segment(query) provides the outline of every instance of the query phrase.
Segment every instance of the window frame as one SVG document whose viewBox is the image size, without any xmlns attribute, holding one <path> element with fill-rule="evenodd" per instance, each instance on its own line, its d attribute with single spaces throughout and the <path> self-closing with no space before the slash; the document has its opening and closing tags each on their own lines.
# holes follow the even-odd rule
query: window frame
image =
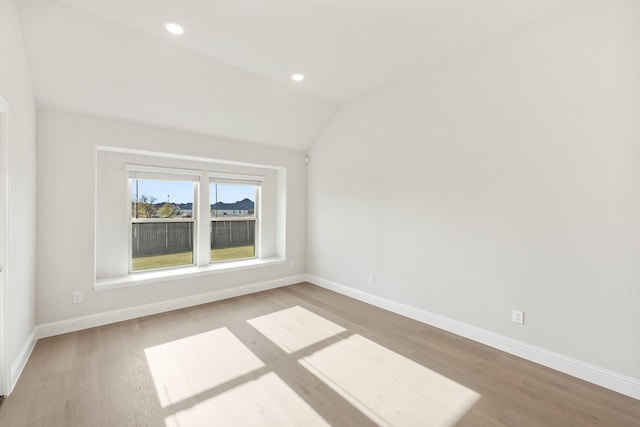
<svg viewBox="0 0 640 427">
<path fill-rule="evenodd" d="M 209 240 L 209 246 L 211 246 L 213 227 L 213 222 L 230 221 L 245 221 L 248 219 L 254 221 L 254 257 L 237 258 L 226 260 L 213 260 L 209 254 L 209 264 L 216 264 L 255 259 L 261 259 L 260 239 L 261 233 L 261 205 L 262 187 L 264 180 L 264 176 L 256 175 L 236 174 L 216 172 L 207 172 L 208 183 L 209 203 L 208 210 Z M 211 205 L 213 205 L 211 198 L 211 184 L 235 185 L 254 186 L 254 212 L 252 217 L 233 217 L 227 218 L 213 217 L 212 212 Z M 210 247 L 210 250 L 214 249 Z"/>
<path fill-rule="evenodd" d="M 143 165 L 125 164 L 125 170 L 127 173 L 128 201 L 127 205 L 128 229 L 128 274 L 137 274 L 141 273 L 198 266 L 199 219 L 198 210 L 198 198 L 200 191 L 200 182 L 204 172 L 197 170 L 160 167 Z M 193 223 L 193 231 L 192 240 L 193 244 L 192 255 L 192 262 L 188 264 L 139 270 L 133 270 L 133 224 L 138 223 L 168 223 Z M 192 218 L 134 218 L 132 215 L 132 184 L 135 179 L 140 180 L 171 181 L 191 182 L 193 191 L 192 214 Z"/>
<path fill-rule="evenodd" d="M 262 186 L 265 176 L 216 172 L 209 170 L 184 169 L 133 164 L 125 164 L 125 170 L 127 174 L 127 184 L 128 252 L 128 274 L 135 275 L 153 272 L 183 269 L 191 267 L 202 267 L 261 259 L 261 208 Z M 254 256 L 250 257 L 216 260 L 211 260 L 211 235 L 216 218 L 212 216 L 210 187 L 212 183 L 219 184 L 242 185 L 251 185 L 255 189 L 253 217 L 227 217 L 216 221 L 237 221 L 250 219 L 254 221 Z M 166 223 L 168 222 L 193 222 L 193 240 L 192 263 L 176 266 L 171 266 L 133 271 L 133 223 Z M 133 201 L 132 184 L 135 179 L 159 180 L 193 182 L 193 202 L 191 218 L 132 218 L 132 205 Z M 203 238 L 207 243 L 206 264 L 204 251 Z M 203 214 L 206 206 L 207 215 Z"/>
</svg>

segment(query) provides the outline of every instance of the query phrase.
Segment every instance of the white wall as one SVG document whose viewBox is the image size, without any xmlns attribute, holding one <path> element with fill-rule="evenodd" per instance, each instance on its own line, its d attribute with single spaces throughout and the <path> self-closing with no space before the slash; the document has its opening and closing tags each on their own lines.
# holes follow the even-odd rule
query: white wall
<svg viewBox="0 0 640 427">
<path fill-rule="evenodd" d="M 406 304 L 640 379 L 640 104 L 640 2 L 633 0 L 587 1 L 567 11 L 485 45 L 407 80 L 345 105 L 333 119 L 311 150 L 308 180 L 308 274 Z M 525 326 L 511 323 L 511 308 L 525 310 Z M 368 285 L 368 273 L 376 272 L 376 285 Z"/>
<path fill-rule="evenodd" d="M 8 264 L 6 270 L 6 278 L 10 293 L 9 300 L 10 312 L 9 326 L 11 357 L 11 362 L 14 366 L 20 352 L 30 345 L 29 338 L 35 325 L 35 240 L 36 232 L 35 212 L 36 208 L 35 185 L 36 164 L 35 151 L 35 107 L 16 6 L 14 0 L 0 0 L 0 95 L 9 105 L 9 179 L 10 183 L 9 200 L 9 228 L 8 232 L 9 244 Z"/>
<path fill-rule="evenodd" d="M 306 268 L 305 249 L 306 208 L 305 204 L 306 174 L 303 153 L 295 151 L 203 136 L 151 126 L 135 124 L 62 112 L 38 111 L 38 204 L 38 284 L 37 317 L 38 323 L 45 324 L 104 312 L 160 302 L 178 298 L 303 274 Z M 278 226 L 286 227 L 286 258 L 296 264 L 293 268 L 290 264 L 213 275 L 179 279 L 127 288 L 96 292 L 92 289 L 95 282 L 95 262 L 96 146 L 105 146 L 257 164 L 286 169 L 286 211 L 278 215 Z M 84 293 L 83 304 L 72 304 L 72 294 L 76 289 Z"/>
</svg>

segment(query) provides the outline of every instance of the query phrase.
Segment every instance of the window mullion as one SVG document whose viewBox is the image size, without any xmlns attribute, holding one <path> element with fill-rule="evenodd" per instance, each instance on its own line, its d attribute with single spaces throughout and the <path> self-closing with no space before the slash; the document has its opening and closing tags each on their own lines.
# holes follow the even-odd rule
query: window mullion
<svg viewBox="0 0 640 427">
<path fill-rule="evenodd" d="M 261 198 L 262 194 L 262 188 L 258 185 L 255 190 L 255 202 L 254 215 L 256 219 L 254 223 L 254 234 L 255 256 L 257 258 L 261 258 L 263 254 L 261 252 L 261 246 L 260 242 L 261 238 L 262 208 L 262 202 Z"/>
<path fill-rule="evenodd" d="M 210 262 L 210 207 L 209 184 L 209 179 L 205 174 L 200 177 L 200 182 L 195 199 L 198 200 L 198 210 L 196 220 L 198 224 L 197 229 L 198 236 L 196 240 L 197 248 L 195 256 L 196 258 L 196 265 L 201 266 L 207 266 Z"/>
</svg>

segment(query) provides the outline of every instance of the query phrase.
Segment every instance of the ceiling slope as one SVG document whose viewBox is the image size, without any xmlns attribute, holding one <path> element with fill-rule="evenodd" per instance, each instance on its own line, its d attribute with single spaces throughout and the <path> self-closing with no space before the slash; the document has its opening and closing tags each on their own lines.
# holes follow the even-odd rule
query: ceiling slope
<svg viewBox="0 0 640 427">
<path fill-rule="evenodd" d="M 170 20 L 178 21 L 186 27 L 186 34 L 177 41 L 181 46 L 286 84 L 291 73 L 301 72 L 307 77 L 300 89 L 340 102 L 346 102 L 377 87 L 402 79 L 466 50 L 523 26 L 581 0 L 257 0 L 60 0 L 65 3 L 147 34 L 166 38 L 161 24 Z"/>
<path fill-rule="evenodd" d="M 40 108 L 61 109 L 171 127 L 195 132 L 301 150 L 306 149 L 338 106 L 336 102 L 297 89 L 294 83 L 277 82 L 205 55 L 184 49 L 171 41 L 139 32 L 55 1 L 45 0 L 26 0 L 21 2 L 22 24 L 37 102 Z"/>
<path fill-rule="evenodd" d="M 58 108 L 168 126 L 202 133 L 303 150 L 309 147 L 322 128 L 342 103 L 406 78 L 437 64 L 583 0 L 192 0 L 21 0 L 24 33 L 38 105 L 47 108 Z M 166 21 L 177 21 L 185 26 L 187 32 L 177 39 L 162 28 Z M 306 75 L 304 82 L 294 83 L 289 77 L 297 71 Z"/>
</svg>

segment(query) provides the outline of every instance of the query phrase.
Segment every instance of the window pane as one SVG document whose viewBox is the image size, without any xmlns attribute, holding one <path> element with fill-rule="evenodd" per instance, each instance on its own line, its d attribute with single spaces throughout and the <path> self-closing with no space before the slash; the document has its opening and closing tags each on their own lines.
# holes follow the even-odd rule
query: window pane
<svg viewBox="0 0 640 427">
<path fill-rule="evenodd" d="M 193 222 L 165 222 L 161 221 L 156 221 L 132 224 L 132 271 L 136 271 L 170 267 L 193 264 Z"/>
<path fill-rule="evenodd" d="M 137 271 L 186 265 L 192 265 L 194 261 L 194 239 L 193 202 L 194 182 L 132 179 L 131 184 L 132 248 L 132 271 Z"/>
<path fill-rule="evenodd" d="M 132 218 L 191 218 L 193 214 L 194 183 L 187 181 L 171 181 L 161 180 L 131 179 L 131 214 Z"/>
<path fill-rule="evenodd" d="M 211 216 L 215 218 L 225 217 L 255 217 L 255 203 L 256 187 L 251 185 L 227 184 L 211 183 L 210 186 Z"/>
<path fill-rule="evenodd" d="M 255 257 L 256 209 L 255 203 L 257 188 L 252 185 L 229 184 L 211 183 L 210 188 L 211 212 L 211 261 L 219 261 Z"/>
</svg>

